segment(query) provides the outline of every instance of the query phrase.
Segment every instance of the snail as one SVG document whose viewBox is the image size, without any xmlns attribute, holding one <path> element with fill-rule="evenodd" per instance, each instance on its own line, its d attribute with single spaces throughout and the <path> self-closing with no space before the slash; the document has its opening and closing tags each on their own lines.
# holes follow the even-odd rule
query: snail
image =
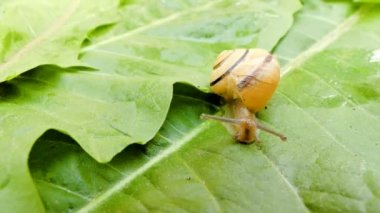
<svg viewBox="0 0 380 213">
<path fill-rule="evenodd" d="M 279 137 L 283 141 L 287 140 L 285 136 L 261 124 L 255 116 L 258 111 L 265 107 L 267 103 L 271 98 L 277 87 L 280 77 L 280 67 L 276 58 L 266 50 L 260 49 L 237 49 L 233 50 L 226 50 L 220 53 L 215 62 L 211 76 L 210 86 L 212 92 L 224 98 L 227 103 L 229 110 L 232 115 L 232 118 L 205 114 L 200 115 L 202 119 L 207 119 L 216 120 L 232 124 L 236 140 L 243 143 L 252 143 L 259 140 L 258 131 L 259 129 Z"/>
</svg>

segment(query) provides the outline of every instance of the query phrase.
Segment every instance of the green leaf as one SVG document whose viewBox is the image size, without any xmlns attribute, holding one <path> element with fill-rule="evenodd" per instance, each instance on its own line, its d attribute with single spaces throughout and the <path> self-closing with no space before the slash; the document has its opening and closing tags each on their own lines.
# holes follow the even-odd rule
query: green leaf
<svg viewBox="0 0 380 213">
<path fill-rule="evenodd" d="M 9 80 L 31 69 L 44 64 L 53 64 L 65 67 L 70 66 L 79 65 L 82 63 L 77 60 L 79 50 L 83 41 L 86 37 L 87 33 L 100 25 L 107 24 L 116 19 L 115 13 L 118 7 L 118 0 L 103 1 L 97 0 L 68 0 L 54 1 L 32 0 L 28 1 L 20 0 L 2 0 L 0 4 L 0 66 L 0 82 Z"/>
<path fill-rule="evenodd" d="M 298 12 L 295 16 L 295 22 L 290 30 L 275 48 L 274 52 L 279 59 L 282 65 L 287 65 L 289 62 L 308 49 L 312 49 L 312 45 L 323 39 L 333 36 L 331 32 L 336 28 L 358 9 L 357 5 L 351 3 L 346 1 L 331 1 L 327 2 L 323 0 L 308 0 L 304 2 L 303 9 Z"/>
<path fill-rule="evenodd" d="M 104 35 L 90 37 L 83 52 L 89 60 L 83 60 L 92 62 L 92 58 L 100 57 L 93 55 L 102 53 L 102 51 L 110 51 L 110 53 L 125 54 L 129 56 L 151 56 L 151 59 L 156 59 L 165 62 L 182 62 L 193 63 L 183 56 L 174 61 L 168 57 L 179 53 L 177 49 L 191 45 L 201 48 L 206 46 L 215 48 L 219 50 L 225 48 L 250 47 L 259 47 L 267 49 L 272 49 L 278 41 L 291 26 L 293 22 L 293 14 L 302 7 L 298 0 L 249 1 L 243 0 L 238 2 L 231 0 L 216 0 L 208 1 L 204 0 L 192 1 L 166 1 L 165 3 L 152 1 L 148 4 L 142 0 L 135 0 L 123 9 L 119 23 Z M 157 51 L 161 48 L 170 45 L 170 40 L 178 45 L 174 54 L 168 50 L 160 55 L 147 54 L 146 51 L 152 49 Z M 159 41 L 162 46 L 156 46 Z M 103 58 L 108 53 L 103 53 Z"/>
<path fill-rule="evenodd" d="M 126 12 L 131 11 L 123 22 L 115 25 L 116 32 L 104 25 L 98 27 L 91 32 L 81 59 L 85 63 L 99 69 L 95 71 L 79 67 L 75 67 L 63 69 L 56 66 L 40 66 L 10 81 L 0 85 L 0 96 L 3 100 L 0 104 L 1 123 L 0 192 L 1 207 L 12 212 L 42 211 L 43 207 L 27 169 L 28 154 L 35 141 L 47 130 L 54 129 L 67 134 L 77 141 L 83 149 L 99 162 L 107 162 L 127 146 L 133 143 L 145 143 L 153 138 L 165 120 L 173 94 L 173 84 L 179 81 L 192 83 L 201 88 L 206 88 L 212 63 L 215 57 L 222 49 L 238 45 L 252 47 L 259 44 L 269 48 L 273 47 L 286 32 L 292 23 L 292 15 L 300 6 L 298 0 L 277 0 L 269 2 L 256 1 L 255 8 L 250 1 L 242 1 L 238 4 L 234 1 L 196 1 L 191 4 L 186 1 L 173 1 L 168 5 L 136 0 L 134 4 L 125 4 Z M 187 38 L 201 38 L 205 40 L 194 41 L 168 38 L 166 32 L 172 32 L 172 37 L 181 35 L 178 31 L 183 31 Z M 271 24 L 278 27 L 275 34 L 267 30 Z M 58 48 L 53 54 L 64 55 L 68 52 Z M 211 14 L 215 16 L 215 21 L 203 23 Z M 133 27 L 120 30 L 120 26 L 127 26 L 129 22 Z M 226 31 L 225 26 L 231 26 L 231 31 Z M 175 2 L 180 3 L 178 8 L 173 6 Z M 93 10 L 93 16 L 96 10 L 90 6 L 88 10 Z M 283 5 L 276 9 L 273 4 Z M 206 28 L 213 25 L 210 31 Z M 250 18 L 256 18 L 253 23 Z"/>
<path fill-rule="evenodd" d="M 281 202 L 283 211 L 296 212 L 305 212 L 305 208 L 294 190 L 290 188 L 277 169 L 269 159 L 255 146 L 248 146 L 235 143 L 222 126 L 202 122 L 199 118 L 201 113 L 213 113 L 214 107 L 206 102 L 187 96 L 175 95 L 165 124 L 153 140 L 145 146 L 137 145 L 129 147 L 108 164 L 98 164 L 69 139 L 48 135 L 41 138 L 32 152 L 30 164 L 33 176 L 43 197 L 48 211 L 60 212 L 69 210 L 85 212 L 95 207 L 98 212 L 117 210 L 131 212 L 143 212 L 151 210 L 175 212 L 190 211 L 197 212 L 202 209 L 209 212 L 232 211 L 275 211 Z M 267 181 L 254 182 L 263 178 Z M 107 189 L 107 193 L 100 192 Z"/>
<path fill-rule="evenodd" d="M 330 212 L 334 211 L 373 212 L 379 211 L 379 177 L 380 171 L 378 154 L 379 150 L 378 142 L 380 123 L 380 104 L 378 84 L 380 79 L 378 72 L 380 64 L 372 60 L 378 48 L 373 45 L 380 34 L 379 7 L 371 8 L 364 6 L 339 26 L 330 36 L 322 40 L 309 51 L 297 58 L 296 66 L 285 75 L 278 93 L 272 103 L 275 104 L 273 116 L 281 117 L 282 122 L 276 119 L 270 122 L 280 126 L 286 126 L 286 133 L 295 135 L 288 141 L 298 148 L 284 150 L 284 154 L 271 146 L 266 149 L 267 155 L 280 165 L 285 165 L 291 169 L 284 168 L 283 172 L 288 176 L 291 183 L 297 186 L 299 192 L 308 208 L 313 211 Z"/>
<path fill-rule="evenodd" d="M 369 3 L 380 3 L 380 0 L 354 0 L 354 2 Z"/>
<path fill-rule="evenodd" d="M 289 136 L 286 144 L 271 136 L 261 133 L 262 143 L 253 145 L 242 145 L 234 142 L 223 126 L 215 122 L 202 122 L 197 118 L 201 112 L 210 113 L 206 103 L 179 97 L 174 99 L 167 121 L 153 140 L 145 146 L 129 147 L 108 164 L 93 166 L 95 162 L 80 152 L 78 146 L 66 145 L 65 153 L 52 165 L 42 163 L 53 157 L 40 158 L 40 153 L 46 153 L 45 148 L 54 146 L 52 150 L 62 150 L 56 142 L 43 145 L 47 140 L 43 138 L 33 153 L 31 163 L 34 178 L 42 180 L 37 184 L 49 210 L 64 211 L 69 206 L 76 210 L 101 212 L 106 211 L 127 211 L 146 212 L 150 211 L 177 212 L 185 211 L 232 212 L 291 212 L 380 212 L 380 160 L 379 156 L 380 120 L 380 65 L 378 39 L 380 35 L 380 7 L 363 6 L 342 22 L 324 38 L 319 40 L 291 61 L 291 69 L 285 72 L 279 89 L 266 111 L 259 114 L 260 119 Z M 81 174 L 65 182 L 61 178 L 66 174 Z M 58 201 L 60 205 L 55 205 L 53 200 L 64 193 L 68 196 Z"/>
<path fill-rule="evenodd" d="M 142 0 L 128 6 L 122 14 L 144 14 L 148 11 L 153 14 L 139 27 L 141 17 L 137 16 L 137 20 L 122 17 L 123 22 L 119 24 L 100 41 L 93 42 L 83 50 L 81 59 L 86 63 L 99 69 L 98 73 L 104 73 L 124 77 L 132 80 L 139 79 L 139 84 L 149 88 L 155 86 L 147 92 L 143 90 L 130 87 L 128 101 L 133 102 L 140 97 L 151 97 L 160 98 L 160 100 L 148 105 L 146 100 L 136 103 L 136 117 L 128 122 L 134 124 L 134 130 L 124 126 L 123 131 L 131 135 L 130 141 L 124 141 L 125 145 L 136 142 L 144 143 L 154 136 L 163 122 L 167 112 L 171 98 L 172 90 L 168 88 L 176 82 L 185 82 L 190 83 L 203 90 L 208 90 L 209 73 L 216 55 L 225 48 L 231 48 L 241 45 L 252 47 L 256 45 L 271 49 L 287 31 L 292 23 L 292 15 L 299 7 L 299 2 L 278 0 L 271 3 L 258 2 L 254 4 L 250 1 L 242 1 L 238 4 L 234 1 L 204 1 L 178 8 L 174 13 L 171 5 L 155 4 L 147 5 Z M 116 154 L 115 149 L 121 150 L 119 145 L 107 144 L 108 150 L 94 143 L 90 150 L 85 148 L 96 160 L 104 162 L 109 160 Z M 276 25 L 276 33 L 266 31 L 271 24 Z M 273 4 L 285 6 L 280 10 L 273 8 Z M 213 15 L 214 19 L 210 20 L 209 15 Z M 119 35 L 113 35 L 116 31 Z"/>
</svg>

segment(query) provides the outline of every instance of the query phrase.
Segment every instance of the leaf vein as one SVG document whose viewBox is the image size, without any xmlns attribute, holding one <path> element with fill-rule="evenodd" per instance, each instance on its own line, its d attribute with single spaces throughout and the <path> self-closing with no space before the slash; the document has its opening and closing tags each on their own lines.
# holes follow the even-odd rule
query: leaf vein
<svg viewBox="0 0 380 213">
<path fill-rule="evenodd" d="M 75 197 L 79 197 L 87 201 L 91 200 L 90 199 L 90 198 L 81 194 L 80 193 L 69 190 L 69 189 L 55 183 L 53 183 L 49 181 L 41 179 L 37 179 L 36 178 L 32 179 L 38 182 L 41 182 L 49 185 L 49 186 L 57 189 L 68 193 L 77 196 Z"/>
<path fill-rule="evenodd" d="M 294 101 L 289 97 L 283 93 L 279 91 L 277 91 L 277 93 L 284 97 L 288 102 L 294 105 L 294 106 L 308 117 L 309 117 L 311 121 L 317 125 L 324 133 L 332 139 L 335 143 L 341 147 L 347 152 L 354 156 L 356 155 L 343 144 L 339 142 L 335 136 L 322 125 L 311 115 L 307 112 Z"/>
<path fill-rule="evenodd" d="M 322 21 L 331 25 L 334 26 L 338 25 L 338 23 L 334 22 L 329 19 L 326 18 L 322 16 L 318 16 L 314 14 L 308 13 L 310 14 L 305 14 L 305 13 L 300 16 L 302 16 L 306 18 L 310 18 L 315 19 L 321 21 Z"/>
<path fill-rule="evenodd" d="M 93 50 L 93 52 L 97 52 L 107 54 L 111 54 L 111 55 L 123 57 L 125 59 L 127 59 L 141 62 L 144 64 L 157 65 L 160 67 L 164 66 L 166 67 L 170 67 L 184 69 L 184 67 L 180 65 L 171 63 L 164 62 L 161 60 L 154 60 L 141 57 L 124 54 L 107 50 L 99 49 L 95 49 L 97 50 Z M 194 67 L 187 66 L 185 67 L 192 68 Z M 198 69 L 192 69 L 198 71 L 200 70 Z"/>
<path fill-rule="evenodd" d="M 60 28 L 71 16 L 79 7 L 81 1 L 79 0 L 73 0 L 73 2 L 67 5 L 71 5 L 68 8 L 58 20 L 52 24 L 50 28 L 49 28 L 37 37 L 36 37 L 28 43 L 22 48 L 7 60 L 4 64 L 0 64 L 0 71 L 7 69 L 9 67 L 19 60 L 23 55 L 30 51 L 35 47 L 39 45 L 40 43 L 45 41 L 53 34 L 59 30 L 60 30 Z"/>
<path fill-rule="evenodd" d="M 212 193 L 205 180 L 191 167 L 190 166 L 185 160 L 180 157 L 179 158 L 182 162 L 185 167 L 192 173 L 195 178 L 203 187 L 206 191 L 215 207 L 216 212 L 223 212 L 222 209 L 222 208 L 217 200 L 216 196 Z"/>
<path fill-rule="evenodd" d="M 94 209 L 99 205 L 104 202 L 111 197 L 114 193 L 119 191 L 126 187 L 133 181 L 140 176 L 149 170 L 158 163 L 165 159 L 184 146 L 201 132 L 205 131 L 209 126 L 209 125 L 206 121 L 199 126 L 192 130 L 186 135 L 184 137 L 168 148 L 161 152 L 157 155 L 149 159 L 146 164 L 136 170 L 129 175 L 117 182 L 112 186 L 95 198 L 81 208 L 78 212 L 88 212 Z"/>
<path fill-rule="evenodd" d="M 366 114 L 371 118 L 375 119 L 376 121 L 380 121 L 376 116 L 367 110 L 357 103 L 348 99 L 348 98 L 342 91 L 335 87 L 331 84 L 326 81 L 326 79 L 325 79 L 320 76 L 315 74 L 304 68 L 299 68 L 309 75 L 319 80 L 332 89 L 341 95 L 344 99 L 346 101 L 356 108 L 362 111 Z"/>
<path fill-rule="evenodd" d="M 332 31 L 301 54 L 299 55 L 286 65 L 281 73 L 281 76 L 285 76 L 295 68 L 299 66 L 316 54 L 320 52 L 326 48 L 335 41 L 352 28 L 368 10 L 374 6 L 369 4 L 362 6 L 359 10 L 344 21 L 339 25 Z"/>
<path fill-rule="evenodd" d="M 210 1 L 208 4 L 202 5 L 193 9 L 186 10 L 178 12 L 163 18 L 157 20 L 145 25 L 132 30 L 125 33 L 108 39 L 92 45 L 88 46 L 82 50 L 82 52 L 86 52 L 90 50 L 92 50 L 109 43 L 119 40 L 124 39 L 133 35 L 135 35 L 161 25 L 178 18 L 195 12 L 207 9 L 216 4 L 222 1 L 220 0 L 216 0 L 214 1 Z"/>
<path fill-rule="evenodd" d="M 165 190 L 162 190 L 160 186 L 156 184 L 148 177 L 144 175 L 142 175 L 143 178 L 148 181 L 153 188 L 162 195 L 169 200 L 170 200 L 170 196 L 167 195 L 164 191 Z M 184 210 L 183 207 L 180 206 L 173 202 L 171 202 L 174 206 L 178 207 L 178 209 Z"/>
<path fill-rule="evenodd" d="M 262 151 L 261 152 L 262 154 L 266 160 L 274 169 L 278 174 L 281 179 L 282 179 L 285 184 L 295 196 L 298 201 L 302 204 L 309 213 L 310 211 L 305 204 L 303 200 L 299 194 L 298 191 L 295 186 L 293 186 L 283 173 L 281 171 L 277 165 Z"/>
</svg>

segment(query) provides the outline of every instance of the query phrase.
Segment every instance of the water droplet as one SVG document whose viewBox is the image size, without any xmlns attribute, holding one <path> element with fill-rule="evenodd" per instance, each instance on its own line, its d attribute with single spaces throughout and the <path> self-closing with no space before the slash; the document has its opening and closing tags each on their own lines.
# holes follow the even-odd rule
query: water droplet
<svg viewBox="0 0 380 213">
<path fill-rule="evenodd" d="M 380 49 L 376 50 L 373 51 L 369 61 L 371 63 L 379 63 L 380 61 Z"/>
<path fill-rule="evenodd" d="M 7 186 L 10 181 L 10 177 L 8 172 L 4 167 L 0 166 L 0 190 L 1 190 Z"/>
</svg>

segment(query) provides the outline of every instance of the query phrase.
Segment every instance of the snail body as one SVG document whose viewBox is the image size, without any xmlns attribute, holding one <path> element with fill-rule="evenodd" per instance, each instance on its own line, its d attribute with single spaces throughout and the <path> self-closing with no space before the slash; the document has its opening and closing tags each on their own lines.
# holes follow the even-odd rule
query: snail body
<svg viewBox="0 0 380 213">
<path fill-rule="evenodd" d="M 259 140 L 258 135 L 258 129 L 268 132 L 277 136 L 282 140 L 286 140 L 286 137 L 260 124 L 255 117 L 255 113 L 264 108 L 276 90 L 280 77 L 280 67 L 276 58 L 266 50 L 260 49 L 237 49 L 233 50 L 226 50 L 219 54 L 214 64 L 210 84 L 212 92 L 219 95 L 225 99 L 229 106 L 233 118 L 229 118 L 210 115 L 202 115 L 202 118 L 217 120 L 234 124 L 235 138 L 239 141 L 245 143 L 251 143 Z"/>
</svg>

